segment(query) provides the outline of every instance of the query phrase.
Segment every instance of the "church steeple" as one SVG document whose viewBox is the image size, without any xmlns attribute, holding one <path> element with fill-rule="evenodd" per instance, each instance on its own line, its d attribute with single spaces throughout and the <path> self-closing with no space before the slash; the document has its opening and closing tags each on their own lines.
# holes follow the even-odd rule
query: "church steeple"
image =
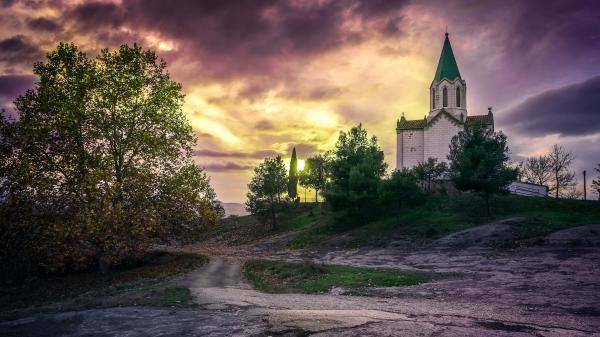
<svg viewBox="0 0 600 337">
<path fill-rule="evenodd" d="M 430 105 L 431 107 L 428 119 L 433 119 L 442 109 L 452 115 L 458 120 L 463 116 L 463 118 L 467 116 L 466 105 L 466 81 L 462 79 L 458 67 L 450 42 L 447 31 L 435 75 L 430 88 Z"/>
<path fill-rule="evenodd" d="M 454 56 L 447 32 L 445 33 L 445 39 L 440 57 L 435 75 L 434 80 L 440 81 L 445 78 L 451 81 L 457 78 L 461 78 L 459 70 Z"/>
</svg>

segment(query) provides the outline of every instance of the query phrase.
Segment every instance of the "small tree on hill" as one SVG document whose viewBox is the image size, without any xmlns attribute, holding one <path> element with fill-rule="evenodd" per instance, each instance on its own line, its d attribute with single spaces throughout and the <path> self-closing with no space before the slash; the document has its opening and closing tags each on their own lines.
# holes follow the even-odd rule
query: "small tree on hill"
<svg viewBox="0 0 600 337">
<path fill-rule="evenodd" d="M 598 194 L 598 199 L 600 202 L 600 165 L 599 163 L 595 169 L 595 171 L 599 174 L 597 178 L 596 179 L 592 181 L 591 186 L 594 191 Z"/>
<path fill-rule="evenodd" d="M 550 167 L 552 174 L 553 185 L 551 190 L 555 192 L 555 197 L 559 198 L 561 191 L 566 188 L 575 186 L 575 174 L 569 170 L 575 158 L 573 154 L 565 149 L 561 146 L 555 144 L 548 156 Z"/>
<path fill-rule="evenodd" d="M 315 201 L 319 204 L 318 194 L 325 188 L 329 175 L 329 170 L 328 166 L 330 161 L 328 154 L 318 154 L 306 159 L 304 169 L 300 173 L 299 177 L 300 185 L 306 188 L 311 188 L 315 190 Z"/>
<path fill-rule="evenodd" d="M 421 189 L 417 184 L 417 180 L 414 174 L 407 170 L 402 171 L 394 171 L 389 178 L 381 181 L 378 189 L 380 203 L 384 208 L 391 211 L 396 217 L 397 226 L 399 223 L 399 219 L 402 207 L 407 206 L 415 206 L 421 204 L 425 199 L 425 195 Z"/>
<path fill-rule="evenodd" d="M 547 155 L 540 156 L 527 158 L 526 162 L 525 162 L 521 171 L 523 180 L 529 183 L 547 186 L 550 182 L 552 178 L 552 169 L 550 159 Z"/>
<path fill-rule="evenodd" d="M 297 165 L 298 165 L 295 147 L 294 146 L 291 158 L 290 163 L 288 178 L 288 188 L 287 186 L 288 195 L 292 200 L 296 200 L 297 196 L 298 174 L 298 170 Z"/>
<path fill-rule="evenodd" d="M 326 202 L 334 211 L 343 212 L 346 221 L 353 222 L 360 222 L 370 218 L 376 213 L 378 196 L 377 191 L 380 179 L 385 174 L 386 164 L 384 160 L 384 153 L 378 145 L 376 136 L 369 137 L 366 130 L 360 124 L 347 132 L 341 132 L 335 147 L 331 164 L 331 177 L 324 194 Z"/>
<path fill-rule="evenodd" d="M 254 169 L 254 175 L 248 185 L 249 191 L 247 194 L 247 200 L 245 204 L 247 211 L 255 215 L 270 215 L 273 228 L 277 228 L 276 213 L 282 203 L 282 195 L 286 192 L 287 186 L 287 177 L 285 167 L 283 161 L 279 155 L 275 158 L 265 158 L 263 162 Z"/>
<path fill-rule="evenodd" d="M 452 138 L 448 158 L 451 162 L 450 171 L 451 178 L 459 190 L 470 190 L 480 193 L 484 196 L 488 215 L 490 215 L 489 197 L 494 194 L 506 193 L 508 185 L 516 179 L 517 171 L 508 166 L 509 160 L 506 135 L 501 133 L 496 133 L 482 124 L 476 122 L 467 124 L 464 129 Z"/>
<path fill-rule="evenodd" d="M 430 157 L 424 162 L 419 162 L 413 169 L 416 178 L 422 182 L 426 182 L 427 190 L 429 193 L 431 190 L 431 182 L 439 179 L 445 175 L 448 170 L 448 165 L 444 162 L 438 162 L 437 158 Z"/>
</svg>

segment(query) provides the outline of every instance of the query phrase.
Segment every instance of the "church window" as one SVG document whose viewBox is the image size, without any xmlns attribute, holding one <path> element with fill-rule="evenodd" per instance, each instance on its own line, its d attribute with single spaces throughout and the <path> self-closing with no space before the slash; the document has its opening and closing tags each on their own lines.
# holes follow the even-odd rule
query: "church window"
<svg viewBox="0 0 600 337">
<path fill-rule="evenodd" d="M 432 101 L 432 110 L 436 108 L 436 102 L 435 89 L 432 89 L 431 97 Z"/>
<path fill-rule="evenodd" d="M 461 107 L 461 92 L 460 87 L 457 87 L 456 90 L 456 105 L 457 107 Z"/>
<path fill-rule="evenodd" d="M 443 90 L 443 107 L 447 107 L 448 105 L 448 96 L 447 87 L 444 87 Z"/>
</svg>

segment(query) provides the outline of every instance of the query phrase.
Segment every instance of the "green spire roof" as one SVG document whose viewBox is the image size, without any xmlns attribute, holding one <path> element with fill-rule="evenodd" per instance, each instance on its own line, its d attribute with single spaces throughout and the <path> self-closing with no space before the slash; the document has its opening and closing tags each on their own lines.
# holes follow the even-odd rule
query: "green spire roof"
<svg viewBox="0 0 600 337">
<path fill-rule="evenodd" d="M 449 80 L 453 80 L 458 77 L 460 78 L 460 74 L 452 49 L 448 36 L 447 32 L 438 65 L 435 75 L 434 80 L 440 81 L 444 78 Z"/>
</svg>

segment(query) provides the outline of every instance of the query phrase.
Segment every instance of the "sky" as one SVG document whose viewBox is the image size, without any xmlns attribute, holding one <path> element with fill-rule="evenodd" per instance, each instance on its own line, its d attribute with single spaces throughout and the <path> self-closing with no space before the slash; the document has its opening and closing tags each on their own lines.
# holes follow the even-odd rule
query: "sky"
<svg viewBox="0 0 600 337">
<path fill-rule="evenodd" d="M 379 140 L 390 168 L 395 167 L 395 121 L 404 113 L 408 119 L 423 118 L 428 112 L 428 89 L 434 75 L 446 30 L 449 34 L 462 77 L 468 82 L 467 107 L 469 115 L 485 114 L 489 106 L 493 107 L 497 128 L 508 136 L 511 155 L 515 161 L 548 152 L 553 144 L 559 144 L 576 154 L 575 170 L 580 180 L 582 169 L 594 178 L 593 169 L 600 161 L 600 1 L 472 0 L 441 1 L 377 0 L 172 0 L 78 1 L 74 0 L 22 1 L 0 0 L 0 106 L 10 112 L 14 110 L 12 100 L 36 83 L 31 68 L 61 41 L 74 42 L 90 56 L 96 56 L 101 49 L 136 43 L 156 51 L 167 63 L 172 79 L 183 84 L 186 97 L 183 109 L 199 139 L 193 157 L 210 175 L 219 199 L 226 202 L 243 202 L 252 170 L 264 157 L 279 154 L 288 159 L 294 146 L 300 159 L 332 148 L 340 132 L 360 123 Z"/>
</svg>

